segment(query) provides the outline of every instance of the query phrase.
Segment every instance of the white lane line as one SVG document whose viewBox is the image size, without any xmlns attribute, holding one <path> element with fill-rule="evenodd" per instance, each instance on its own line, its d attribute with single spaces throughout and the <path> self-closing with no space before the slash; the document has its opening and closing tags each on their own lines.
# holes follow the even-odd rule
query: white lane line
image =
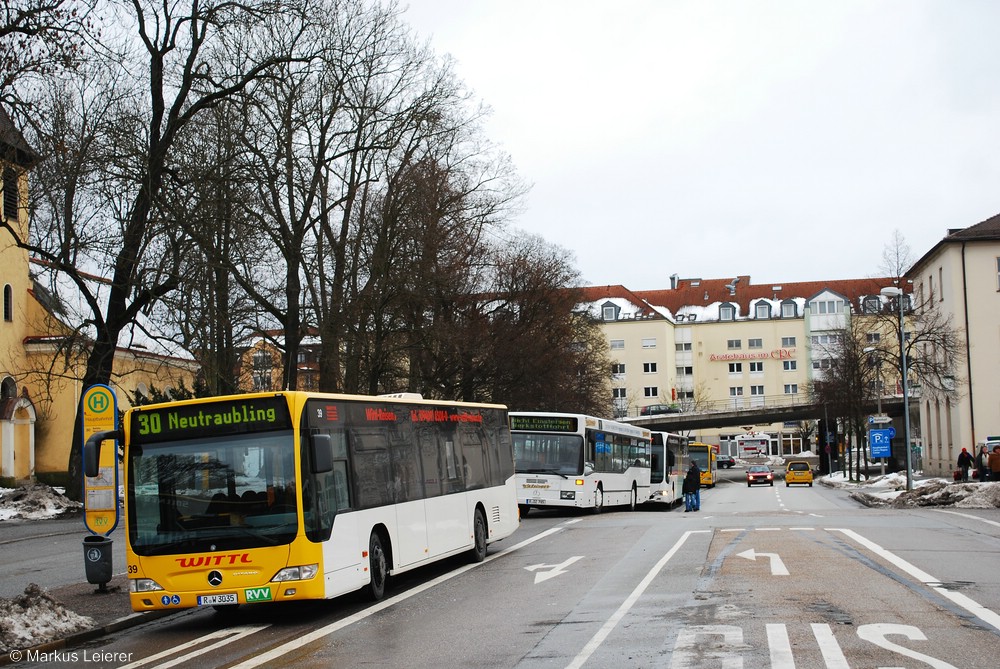
<svg viewBox="0 0 1000 669">
<path fill-rule="evenodd" d="M 766 634 L 770 651 L 771 669 L 794 669 L 795 667 L 791 645 L 785 624 L 766 624 Z"/>
<path fill-rule="evenodd" d="M 840 646 L 837 642 L 831 628 L 828 624 L 821 624 L 813 623 L 811 627 L 822 654 L 826 669 L 850 669 L 847 661 Z"/>
<path fill-rule="evenodd" d="M 959 516 L 965 518 L 974 520 L 1000 527 L 1000 522 L 995 521 L 983 518 L 970 514 L 941 509 L 932 509 L 932 510 L 943 513 Z"/>
<path fill-rule="evenodd" d="M 692 534 L 701 533 L 709 533 L 709 530 L 698 530 L 694 531 L 686 531 L 674 545 L 653 567 L 614 613 L 588 642 L 577 656 L 567 665 L 567 669 L 577 669 L 582 666 L 603 642 L 632 607 L 653 580 Z"/>
<path fill-rule="evenodd" d="M 910 575 L 942 596 L 968 611 L 981 620 L 1000 632 L 1000 615 L 976 602 L 963 594 L 949 590 L 941 586 L 941 581 L 901 558 L 855 532 L 847 529 L 830 529 L 831 532 L 841 532 L 863 546 Z"/>
<path fill-rule="evenodd" d="M 120 669 L 133 669 L 157 662 L 159 660 L 189 649 L 199 646 L 212 639 L 221 639 L 215 643 L 194 650 L 172 660 L 158 665 L 161 669 L 165 669 L 181 664 L 229 644 L 270 626 L 268 623 L 263 625 L 248 625 L 222 629 L 180 645 L 124 666 Z"/>
<path fill-rule="evenodd" d="M 352 615 L 271 649 L 239 664 L 235 665 L 230 669 L 247 669 L 278 662 L 291 651 L 311 643 L 360 621 L 372 615 L 424 592 L 468 571 L 513 552 L 564 529 L 563 527 L 554 527 L 494 554 L 487 556 L 482 562 L 465 565 L 405 592 L 382 601 Z"/>
</svg>

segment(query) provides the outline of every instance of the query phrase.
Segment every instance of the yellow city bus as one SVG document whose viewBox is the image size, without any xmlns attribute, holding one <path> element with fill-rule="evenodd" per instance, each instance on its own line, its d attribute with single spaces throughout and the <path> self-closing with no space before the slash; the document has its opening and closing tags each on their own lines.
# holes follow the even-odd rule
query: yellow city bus
<svg viewBox="0 0 1000 669">
<path fill-rule="evenodd" d="M 701 471 L 701 485 L 704 487 L 714 487 L 716 483 L 717 477 L 716 456 L 715 447 L 708 444 L 697 442 L 692 442 L 688 444 L 689 460 L 696 460 Z"/>
<path fill-rule="evenodd" d="M 511 535 L 518 525 L 512 446 L 506 406 L 421 400 L 418 396 L 358 396 L 295 392 L 277 392 L 182 401 L 132 408 L 126 413 L 121 431 L 93 434 L 85 449 L 85 469 L 95 472 L 100 440 L 117 438 L 124 452 L 126 553 L 131 605 L 135 611 L 211 606 L 221 609 L 248 603 L 330 598 L 365 588 L 374 600 L 384 597 L 388 577 L 448 556 L 465 553 L 474 561 L 484 560 L 489 543 Z"/>
</svg>

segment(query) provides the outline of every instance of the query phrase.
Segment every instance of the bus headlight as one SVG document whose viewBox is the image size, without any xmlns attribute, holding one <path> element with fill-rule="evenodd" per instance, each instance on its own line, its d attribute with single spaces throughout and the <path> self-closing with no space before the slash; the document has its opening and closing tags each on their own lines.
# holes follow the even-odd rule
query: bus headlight
<svg viewBox="0 0 1000 669">
<path fill-rule="evenodd" d="M 575 491 L 560 491 L 560 499 L 565 500 L 575 500 Z"/>
<path fill-rule="evenodd" d="M 301 566 L 287 567 L 279 571 L 271 580 L 273 582 L 280 582 L 312 579 L 318 573 L 318 564 L 310 564 Z"/>
<path fill-rule="evenodd" d="M 164 588 L 155 581 L 147 578 L 139 578 L 137 579 L 129 579 L 129 588 L 130 592 L 147 592 L 164 590 Z"/>
</svg>

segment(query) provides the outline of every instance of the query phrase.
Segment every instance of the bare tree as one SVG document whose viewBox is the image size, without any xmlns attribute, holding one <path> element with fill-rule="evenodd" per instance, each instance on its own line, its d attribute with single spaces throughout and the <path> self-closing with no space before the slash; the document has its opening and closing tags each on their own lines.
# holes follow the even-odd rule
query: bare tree
<svg viewBox="0 0 1000 669">
<path fill-rule="evenodd" d="M 598 321 L 589 314 L 578 310 L 581 298 L 576 289 L 578 274 L 567 251 L 528 234 L 518 233 L 494 244 L 491 263 L 493 276 L 491 290 L 484 292 L 479 310 L 486 318 L 482 338 L 465 338 L 464 345 L 470 349 L 462 357 L 475 363 L 463 369 L 463 387 L 468 390 L 484 383 L 483 394 L 491 400 L 505 403 L 517 410 L 560 410 L 612 415 L 613 409 L 608 373 L 611 363 L 606 341 Z"/>
<path fill-rule="evenodd" d="M 854 445 L 864 445 L 867 426 L 867 417 L 876 401 L 879 390 L 877 367 L 871 364 L 873 358 L 868 342 L 869 324 L 855 314 L 849 320 L 843 331 L 835 337 L 823 352 L 823 357 L 830 361 L 829 368 L 824 371 L 822 378 L 813 382 L 811 392 L 817 401 L 826 405 L 833 417 L 839 420 L 844 428 L 844 433 L 853 437 Z M 867 459 L 862 456 L 855 462 L 849 440 L 847 468 L 852 479 L 861 474 L 863 459 L 867 470 Z M 863 453 L 865 449 L 859 448 L 859 453 Z"/>
<path fill-rule="evenodd" d="M 106 51 L 92 53 L 96 69 L 115 82 L 113 89 L 87 90 L 103 101 L 97 106 L 102 112 L 86 126 L 90 131 L 80 134 L 95 141 L 74 146 L 74 152 L 101 163 L 103 172 L 93 183 L 72 180 L 76 186 L 87 185 L 85 189 L 68 188 L 58 205 L 51 198 L 46 230 L 31 250 L 77 284 L 88 305 L 93 338 L 83 379 L 84 387 L 109 381 L 120 335 L 141 313 L 179 285 L 179 268 L 190 241 L 172 218 L 165 197 L 165 184 L 175 176 L 174 151 L 189 125 L 198 117 L 240 92 L 251 82 L 267 74 L 277 64 L 289 59 L 286 54 L 252 52 L 244 48 L 258 26 L 274 17 L 280 6 L 267 2 L 236 5 L 220 2 L 163 5 L 149 0 L 138 0 L 124 5 L 107 5 L 134 33 L 121 32 L 120 58 L 108 59 Z M 69 465 L 70 495 L 78 496 L 80 479 L 81 421 L 77 420 Z M 109 278 L 108 291 L 98 295 L 86 284 L 85 270 L 98 272 Z M 223 52 L 242 54 L 242 59 L 218 59 Z M 58 150 L 58 137 L 50 132 L 44 136 Z"/>
<path fill-rule="evenodd" d="M 883 249 L 881 270 L 883 276 L 890 277 L 900 282 L 913 262 L 911 250 L 900 230 L 895 228 L 891 239 Z"/>
<path fill-rule="evenodd" d="M 874 317 L 879 323 L 873 328 L 884 334 L 894 333 L 894 343 L 888 346 L 884 340 L 878 345 L 880 358 L 892 362 L 897 386 L 902 384 L 903 359 L 900 352 L 905 350 L 907 375 L 910 386 L 925 396 L 938 397 L 956 397 L 960 386 L 958 375 L 964 361 L 965 351 L 961 328 L 956 327 L 951 318 L 942 312 L 940 305 L 932 296 L 914 293 L 907 288 L 908 282 L 903 276 L 912 264 L 910 249 L 901 233 L 897 230 L 883 252 L 884 269 L 896 278 L 896 286 L 904 286 L 905 298 L 893 297 L 883 303 L 883 308 Z M 905 329 L 905 342 L 899 344 Z"/>
</svg>

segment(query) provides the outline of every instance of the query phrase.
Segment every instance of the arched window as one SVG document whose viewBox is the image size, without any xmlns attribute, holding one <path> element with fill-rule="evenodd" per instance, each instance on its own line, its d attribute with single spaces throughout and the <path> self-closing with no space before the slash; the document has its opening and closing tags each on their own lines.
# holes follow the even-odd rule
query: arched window
<svg viewBox="0 0 1000 669">
<path fill-rule="evenodd" d="M 12 288 L 9 284 L 5 284 L 3 291 L 3 318 L 5 322 L 13 322 L 13 299 Z"/>
<path fill-rule="evenodd" d="M 9 376 L 5 376 L 0 384 L 0 400 L 14 399 L 17 395 L 17 385 L 14 379 Z"/>
</svg>

